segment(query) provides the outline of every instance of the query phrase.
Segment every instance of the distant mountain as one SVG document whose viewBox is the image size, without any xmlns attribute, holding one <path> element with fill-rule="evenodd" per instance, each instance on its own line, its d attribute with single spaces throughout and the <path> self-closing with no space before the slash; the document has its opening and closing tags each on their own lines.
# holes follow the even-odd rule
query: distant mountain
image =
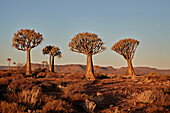
<svg viewBox="0 0 170 113">
<path fill-rule="evenodd" d="M 135 73 L 137 74 L 141 74 L 141 73 L 145 74 L 149 74 L 151 72 L 157 72 L 158 74 L 165 75 L 170 75 L 170 70 L 163 70 L 154 68 L 146 67 L 134 67 Z M 122 67 L 118 69 L 113 73 L 120 74 L 127 74 L 128 72 L 128 68 L 126 67 Z"/>
<path fill-rule="evenodd" d="M 86 65 L 73 64 L 70 64 L 66 65 L 55 65 L 54 70 L 55 68 L 55 72 L 61 73 L 65 73 L 76 72 L 85 73 L 86 69 Z M 100 73 L 113 74 L 111 73 L 120 74 L 127 74 L 128 72 L 128 68 L 126 67 L 122 67 L 118 69 L 113 68 L 112 66 L 104 67 L 98 66 L 94 66 L 94 71 Z M 151 72 L 157 72 L 159 74 L 166 75 L 170 75 L 170 70 L 163 70 L 154 68 L 146 67 L 135 67 L 134 70 L 135 68 L 135 73 L 137 74 L 141 74 L 141 73 L 145 74 L 149 74 Z M 32 64 L 32 70 L 34 70 L 39 68 L 43 68 L 43 65 L 41 64 Z M 7 70 L 8 68 L 8 66 L 0 66 L 0 70 Z M 48 68 L 48 66 L 44 66 L 47 68 Z M 12 69 L 12 66 L 11 67 Z"/>
</svg>

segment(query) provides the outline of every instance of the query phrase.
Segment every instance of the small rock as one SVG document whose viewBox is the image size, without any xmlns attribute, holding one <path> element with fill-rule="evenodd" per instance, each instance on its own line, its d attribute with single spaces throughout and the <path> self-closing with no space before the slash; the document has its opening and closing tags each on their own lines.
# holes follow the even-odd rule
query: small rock
<svg viewBox="0 0 170 113">
<path fill-rule="evenodd" d="M 102 96 L 102 93 L 98 92 L 97 93 L 96 95 L 98 96 Z"/>
<path fill-rule="evenodd" d="M 84 106 L 83 106 L 86 111 L 92 113 L 93 113 L 96 106 L 95 102 L 91 101 L 87 99 L 86 98 L 85 102 Z"/>
<path fill-rule="evenodd" d="M 135 107 L 137 104 L 135 101 L 134 103 Z"/>
</svg>

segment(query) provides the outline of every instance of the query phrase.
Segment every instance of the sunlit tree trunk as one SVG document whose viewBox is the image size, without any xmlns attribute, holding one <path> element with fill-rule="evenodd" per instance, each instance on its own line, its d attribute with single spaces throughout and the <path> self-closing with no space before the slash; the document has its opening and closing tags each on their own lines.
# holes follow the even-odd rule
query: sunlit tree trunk
<svg viewBox="0 0 170 113">
<path fill-rule="evenodd" d="M 131 75 L 135 75 L 135 74 L 132 64 L 132 60 L 127 60 L 128 66 L 128 74 Z"/>
<path fill-rule="evenodd" d="M 31 63 L 30 54 L 30 50 L 27 50 L 27 64 L 26 75 L 32 74 L 31 73 L 31 64 L 30 61 Z"/>
<path fill-rule="evenodd" d="M 51 71 L 54 72 L 54 56 L 52 56 L 52 67 Z"/>
<path fill-rule="evenodd" d="M 95 80 L 93 67 L 92 56 L 92 54 L 88 54 L 87 57 L 87 63 L 86 74 L 85 75 L 87 79 L 91 80 Z"/>
<path fill-rule="evenodd" d="M 52 71 L 51 64 L 51 59 L 52 55 L 49 55 L 49 71 Z"/>
</svg>

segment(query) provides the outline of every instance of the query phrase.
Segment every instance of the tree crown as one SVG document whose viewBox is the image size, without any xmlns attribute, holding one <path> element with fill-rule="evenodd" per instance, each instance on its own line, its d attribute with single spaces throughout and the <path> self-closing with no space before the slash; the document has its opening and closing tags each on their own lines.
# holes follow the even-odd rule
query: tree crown
<svg viewBox="0 0 170 113">
<path fill-rule="evenodd" d="M 112 50 L 113 50 L 124 57 L 126 60 L 132 60 L 134 56 L 134 54 L 136 50 L 136 49 L 140 42 L 134 39 L 128 38 L 130 39 L 123 39 L 116 43 L 115 43 L 111 49 Z"/>
<path fill-rule="evenodd" d="M 63 57 L 61 56 L 61 52 L 59 48 L 54 46 L 48 45 L 50 46 L 46 46 L 43 50 L 43 54 L 48 54 L 53 56 L 57 56 L 59 58 Z"/>
<path fill-rule="evenodd" d="M 35 47 L 36 47 L 40 44 L 43 39 L 42 35 L 38 32 L 37 34 L 34 30 L 33 28 L 33 30 L 27 29 L 21 29 L 19 32 L 19 29 L 17 33 L 14 33 L 14 36 L 12 42 L 13 40 L 13 45 L 16 49 L 24 51 L 30 50 Z"/>
<path fill-rule="evenodd" d="M 7 61 L 11 61 L 11 58 L 7 58 Z"/>
<path fill-rule="evenodd" d="M 103 41 L 99 38 L 97 37 L 99 36 L 93 33 L 90 33 L 86 32 L 84 33 L 80 33 L 74 36 L 70 43 L 69 44 L 70 49 L 71 51 L 85 54 L 93 54 L 91 55 L 99 53 L 105 50 L 106 48 L 104 46 L 104 42 L 101 42 Z"/>
</svg>

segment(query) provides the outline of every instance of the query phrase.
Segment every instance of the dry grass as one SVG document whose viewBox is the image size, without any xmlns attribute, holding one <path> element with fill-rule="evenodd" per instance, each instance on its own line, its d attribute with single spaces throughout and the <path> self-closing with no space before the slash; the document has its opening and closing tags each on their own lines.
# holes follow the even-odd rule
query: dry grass
<svg viewBox="0 0 170 113">
<path fill-rule="evenodd" d="M 42 95 L 40 91 L 41 90 L 37 90 L 34 89 L 30 90 L 23 90 L 22 92 L 18 93 L 18 102 L 25 105 L 26 106 L 31 109 L 35 109 L 33 108 L 38 107 L 41 105 L 42 98 L 41 100 Z"/>
<path fill-rule="evenodd" d="M 6 77 L 2 77 L 1 79 L 0 77 L 0 85 L 8 85 L 9 81 Z"/>
<path fill-rule="evenodd" d="M 45 104 L 43 107 L 43 113 L 69 113 L 73 112 L 72 105 L 67 102 L 64 101 L 60 99 L 56 100 L 54 100 Z"/>
<path fill-rule="evenodd" d="M 1 101 L 0 108 L 0 112 L 3 113 L 18 113 L 25 112 L 23 111 L 27 108 L 26 107 L 19 105 L 17 105 L 19 104 L 14 102 L 10 103 L 9 103 L 5 101 Z"/>
<path fill-rule="evenodd" d="M 151 79 L 157 82 L 166 81 L 168 81 L 169 80 L 170 82 L 170 75 L 163 75 L 153 74 L 151 75 L 144 75 L 144 78 L 147 78 L 149 81 Z"/>
<path fill-rule="evenodd" d="M 154 90 L 149 90 L 142 92 L 142 93 L 137 95 L 137 96 L 138 101 L 145 103 L 153 103 L 161 105 L 166 105 L 170 104 L 170 96 L 169 96 L 162 91 Z"/>
<path fill-rule="evenodd" d="M 30 112 L 41 111 L 44 113 L 55 112 L 86 112 L 81 110 L 84 108 L 82 106 L 86 99 L 95 102 L 96 106 L 94 110 L 96 112 L 115 112 L 115 111 L 124 113 L 128 112 L 132 113 L 141 111 L 146 112 L 169 112 L 170 100 L 170 90 L 169 85 L 170 75 L 156 75 L 158 74 L 136 76 L 134 80 L 131 76 L 123 75 L 119 75 L 115 74 L 109 75 L 98 72 L 96 75 L 98 80 L 92 82 L 84 80 L 84 75 L 80 73 L 52 73 L 45 70 L 37 70 L 30 76 L 26 76 L 22 73 L 18 73 L 15 71 L 2 71 L 2 75 L 4 75 L 0 77 L 0 85 L 1 103 L 0 112 L 4 113 L 9 111 L 13 113 L 12 110 L 18 112 L 23 111 L 27 112 L 29 108 Z M 133 97 L 132 94 L 137 94 Z"/>
</svg>

